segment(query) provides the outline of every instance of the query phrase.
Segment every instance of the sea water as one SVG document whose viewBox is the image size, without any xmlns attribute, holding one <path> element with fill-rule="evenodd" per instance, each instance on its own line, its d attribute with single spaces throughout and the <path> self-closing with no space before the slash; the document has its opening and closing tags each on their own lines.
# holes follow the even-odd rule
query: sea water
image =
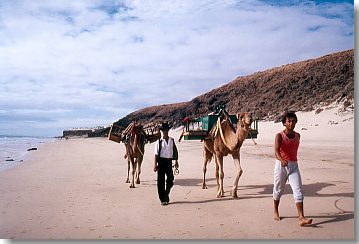
<svg viewBox="0 0 359 244">
<path fill-rule="evenodd" d="M 23 162 L 25 155 L 30 152 L 32 152 L 27 150 L 33 148 L 38 148 L 42 143 L 49 142 L 55 140 L 54 138 L 38 137 L 29 137 L 21 136 L 23 137 L 15 136 L 6 136 L 0 135 L 0 172 L 19 164 Z"/>
</svg>

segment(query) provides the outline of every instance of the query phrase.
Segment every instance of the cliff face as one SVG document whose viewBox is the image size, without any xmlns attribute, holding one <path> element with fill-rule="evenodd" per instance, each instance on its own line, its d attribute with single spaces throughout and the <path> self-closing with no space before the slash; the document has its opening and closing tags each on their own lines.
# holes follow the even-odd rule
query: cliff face
<svg viewBox="0 0 359 244">
<path fill-rule="evenodd" d="M 212 111 L 214 107 L 222 103 L 226 104 L 226 108 L 229 113 L 236 113 L 240 111 L 252 111 L 258 118 L 273 120 L 286 110 L 303 111 L 309 111 L 314 110 L 316 106 L 326 105 L 336 101 L 346 101 L 345 106 L 353 105 L 352 102 L 354 98 L 354 50 L 347 50 L 318 58 L 274 68 L 262 72 L 258 72 L 248 76 L 239 77 L 225 85 L 197 97 L 187 102 L 149 107 L 133 112 L 115 123 L 124 126 L 125 126 L 135 119 L 139 122 L 145 124 L 151 122 L 160 122 L 164 120 L 179 122 L 186 116 L 193 117 L 199 117 L 207 114 Z"/>
</svg>

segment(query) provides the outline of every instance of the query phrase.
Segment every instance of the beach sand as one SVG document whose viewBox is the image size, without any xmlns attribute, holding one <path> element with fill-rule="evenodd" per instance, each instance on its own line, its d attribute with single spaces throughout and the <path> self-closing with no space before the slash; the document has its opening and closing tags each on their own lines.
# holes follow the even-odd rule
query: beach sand
<svg viewBox="0 0 359 244">
<path fill-rule="evenodd" d="M 230 156 L 224 158 L 224 173 L 225 197 L 218 199 L 216 195 L 215 165 L 213 160 L 208 166 L 207 179 L 208 189 L 201 189 L 203 161 L 202 152 L 203 144 L 199 141 L 183 141 L 177 144 L 179 151 L 180 174 L 175 177 L 175 184 L 170 195 L 171 201 L 168 206 L 161 206 L 157 195 L 156 182 L 156 175 L 153 171 L 153 144 L 146 144 L 141 176 L 141 184 L 132 189 L 126 184 L 127 162 L 124 158 L 124 145 L 113 142 L 105 138 L 58 140 L 41 146 L 38 151 L 30 152 L 24 163 L 0 173 L 0 238 L 5 239 L 257 239 L 327 239 L 331 240 L 354 239 L 354 122 L 353 115 L 338 116 L 334 109 L 323 111 L 319 114 L 311 113 L 297 113 L 299 121 L 295 130 L 302 135 L 299 153 L 299 162 L 304 188 L 304 208 L 306 216 L 314 219 L 314 225 L 299 228 L 296 211 L 289 184 L 281 201 L 280 209 L 281 221 L 273 221 L 273 201 L 272 196 L 274 157 L 273 143 L 275 134 L 284 128 L 281 123 L 267 122 L 259 122 L 259 133 L 256 146 L 251 139 L 245 141 L 241 150 L 241 164 L 244 172 L 239 182 L 238 199 L 230 198 L 230 189 L 234 181 L 234 164 Z M 180 131 L 171 131 L 171 135 L 177 139 Z"/>
</svg>

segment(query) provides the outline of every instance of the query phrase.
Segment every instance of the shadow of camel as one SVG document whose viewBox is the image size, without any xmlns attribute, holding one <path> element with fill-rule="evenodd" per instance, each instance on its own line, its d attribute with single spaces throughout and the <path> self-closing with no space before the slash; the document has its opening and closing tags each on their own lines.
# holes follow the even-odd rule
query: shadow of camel
<svg viewBox="0 0 359 244">
<path fill-rule="evenodd" d="M 204 200 L 194 201 L 178 201 L 172 202 L 169 204 L 193 204 L 206 203 L 220 201 L 235 201 L 241 199 L 239 198 L 234 198 L 230 196 L 224 196 L 226 197 L 218 198 L 208 199 Z"/>
<path fill-rule="evenodd" d="M 336 186 L 336 183 L 318 182 L 316 183 L 312 183 L 303 185 L 303 192 L 304 196 L 309 197 L 317 196 L 322 197 L 349 197 L 354 198 L 354 192 L 350 192 L 344 193 L 340 192 L 332 193 L 320 193 L 323 189 L 329 187 Z M 247 196 L 255 196 L 261 194 L 272 195 L 273 189 L 273 184 L 264 184 L 260 185 L 238 185 L 239 192 L 243 192 L 243 191 L 248 189 L 250 190 L 254 189 L 258 189 L 258 192 L 255 194 L 247 194 Z M 202 179 L 189 178 L 191 179 L 175 179 L 175 185 L 184 186 L 197 186 L 201 187 L 202 183 Z M 292 194 L 291 186 L 287 183 L 286 187 L 284 191 L 283 195 Z M 215 177 L 206 179 L 206 183 L 216 181 Z M 216 183 L 206 185 L 210 188 L 213 187 L 217 187 Z M 337 182 L 340 183 L 347 183 L 345 182 Z"/>
<path fill-rule="evenodd" d="M 175 179 L 174 183 L 175 185 L 186 186 L 199 186 L 199 188 L 202 184 L 202 179 L 197 179 L 192 178 L 188 179 Z M 216 180 L 215 178 L 206 178 L 206 183 L 209 182 Z M 207 185 L 210 186 L 212 185 Z"/>
<path fill-rule="evenodd" d="M 336 184 L 330 183 L 323 183 L 320 182 L 316 183 L 312 183 L 304 185 L 303 186 L 303 192 L 304 196 L 311 197 L 315 196 L 324 197 L 347 197 L 354 198 L 354 192 L 342 193 L 343 192 L 329 193 L 318 193 L 322 190 L 327 187 L 336 186 Z M 264 185 L 250 185 L 240 186 L 239 189 L 240 191 L 248 189 L 261 189 L 256 194 L 252 194 L 252 195 L 265 194 L 269 194 L 271 195 L 273 191 L 273 184 L 266 184 Z M 283 195 L 289 194 L 293 194 L 291 188 L 289 184 L 287 184 L 285 189 Z"/>
<path fill-rule="evenodd" d="M 179 204 L 202 203 L 206 203 L 216 201 L 230 200 L 253 199 L 272 198 L 273 184 L 266 184 L 262 185 L 251 185 L 239 186 L 238 193 L 239 198 L 233 198 L 229 195 L 222 198 L 217 198 L 200 201 L 180 201 L 175 203 Z M 343 197 L 354 198 L 354 192 L 342 193 L 344 192 L 326 193 L 318 193 L 322 190 L 327 187 L 335 186 L 337 184 L 329 183 L 312 183 L 303 186 L 304 197 Z M 200 186 L 203 180 L 197 179 L 177 179 L 174 185 L 189 186 Z M 292 194 L 291 187 L 287 185 L 283 195 L 288 194 Z M 246 190 L 254 190 L 258 190 L 253 193 L 245 193 Z M 211 178 L 207 181 L 214 181 L 216 178 Z"/>
</svg>

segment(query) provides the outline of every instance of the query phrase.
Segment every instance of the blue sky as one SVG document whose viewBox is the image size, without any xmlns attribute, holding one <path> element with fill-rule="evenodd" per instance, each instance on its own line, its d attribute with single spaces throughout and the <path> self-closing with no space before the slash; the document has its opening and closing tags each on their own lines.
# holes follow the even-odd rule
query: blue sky
<svg viewBox="0 0 359 244">
<path fill-rule="evenodd" d="M 243 76 L 274 67 L 318 57 L 335 52 L 354 48 L 354 3 L 350 1 L 246 1 L 224 0 L 124 1 L 110 0 L 104 1 L 90 0 L 84 1 L 0 0 L 0 135 L 59 136 L 65 128 L 90 126 L 106 126 L 131 112 L 149 106 L 187 101 L 197 96 L 229 82 L 238 76 Z"/>
</svg>

